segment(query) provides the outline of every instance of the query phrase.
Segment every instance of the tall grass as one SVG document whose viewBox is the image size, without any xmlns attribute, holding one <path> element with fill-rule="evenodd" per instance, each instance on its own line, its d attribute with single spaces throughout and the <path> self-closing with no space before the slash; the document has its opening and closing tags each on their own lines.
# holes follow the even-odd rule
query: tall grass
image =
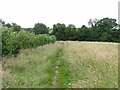
<svg viewBox="0 0 120 90">
<path fill-rule="evenodd" d="M 21 50 L 19 55 L 16 57 L 3 58 L 3 77 L 4 75 L 3 81 L 3 85 L 6 89 L 6 87 L 15 88 L 43 88 L 48 87 L 46 88 L 54 87 L 53 83 L 52 85 L 56 65 L 56 63 L 59 59 L 60 65 L 58 69 L 58 81 L 55 83 L 58 83 L 56 87 L 63 88 L 69 87 L 76 88 L 117 88 L 118 86 L 118 44 L 116 43 L 105 43 L 99 42 L 101 43 L 93 42 L 82 42 L 68 41 L 62 42 L 64 41 L 60 41 L 53 44 L 50 44 L 43 46 L 38 47 L 33 49 L 29 49 Z"/>
<path fill-rule="evenodd" d="M 89 88 L 117 88 L 118 86 L 118 44 L 108 43 L 102 43 L 80 42 L 66 42 L 64 52 L 65 56 L 68 57 L 66 60 L 69 64 L 70 73 L 71 77 L 71 86 L 69 87 Z"/>
<path fill-rule="evenodd" d="M 15 58 L 16 57 L 8 58 L 4 58 L 4 62 L 3 67 L 4 71 L 3 75 L 4 77 L 3 81 L 3 86 L 6 88 L 39 88 L 52 87 L 52 84 L 51 84 L 56 60 L 55 56 L 56 54 L 56 48 L 60 47 L 58 46 L 60 45 L 56 45 L 57 43 L 55 44 L 51 44 L 43 46 L 41 46 L 35 49 L 28 49 L 21 51 L 21 53 Z"/>
</svg>

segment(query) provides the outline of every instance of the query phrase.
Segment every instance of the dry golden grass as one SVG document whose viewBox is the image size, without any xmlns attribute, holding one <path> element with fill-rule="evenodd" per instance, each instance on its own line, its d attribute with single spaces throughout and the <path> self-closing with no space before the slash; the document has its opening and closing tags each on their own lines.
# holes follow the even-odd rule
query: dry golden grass
<svg viewBox="0 0 120 90">
<path fill-rule="evenodd" d="M 67 56 L 67 62 L 68 62 L 70 66 L 70 70 L 73 78 L 71 83 L 71 87 L 81 87 L 79 88 L 92 87 L 90 88 L 98 87 L 102 88 L 107 87 L 117 87 L 118 77 L 118 44 L 116 43 L 112 43 L 94 42 L 79 42 L 67 41 L 69 42 L 64 42 L 64 54 L 66 58 Z M 115 76 L 112 76 L 113 75 Z M 107 80 L 109 81 L 106 81 Z"/>
<path fill-rule="evenodd" d="M 83 42 L 67 41 L 69 42 L 65 42 L 64 49 L 66 55 L 69 56 L 69 58 L 68 56 L 70 62 L 75 63 L 77 59 L 78 62 L 80 58 L 81 59 L 85 59 L 84 60 L 92 58 L 92 59 L 97 60 L 105 60 L 110 62 L 114 64 L 114 63 L 118 63 L 118 44 L 116 43 L 109 43 L 99 42 L 101 43 L 97 42 Z"/>
</svg>

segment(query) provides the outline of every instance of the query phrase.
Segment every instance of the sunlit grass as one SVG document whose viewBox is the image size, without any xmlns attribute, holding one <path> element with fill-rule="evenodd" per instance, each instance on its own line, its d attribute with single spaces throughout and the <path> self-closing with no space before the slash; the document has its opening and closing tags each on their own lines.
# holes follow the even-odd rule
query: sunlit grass
<svg viewBox="0 0 120 90">
<path fill-rule="evenodd" d="M 54 87 L 52 84 L 55 73 L 56 61 L 60 59 L 60 65 L 58 71 L 58 80 L 57 84 L 59 88 L 65 87 L 86 88 L 117 88 L 118 86 L 118 45 L 117 43 L 97 42 L 88 42 L 68 41 L 61 41 L 53 44 L 50 44 L 43 46 L 38 47 L 33 49 L 29 49 L 21 50 L 20 54 L 16 57 L 3 58 L 3 78 L 4 76 L 3 83 L 4 87 L 17 88 L 45 88 Z"/>
<path fill-rule="evenodd" d="M 118 87 L 118 44 L 103 43 L 93 42 L 94 43 L 86 42 L 69 42 L 71 41 L 67 42 L 66 43 L 64 47 L 64 55 L 69 58 L 67 58 L 66 61 L 69 62 L 69 69 L 71 73 L 71 86 L 69 87 L 89 88 L 113 88 Z"/>
<path fill-rule="evenodd" d="M 57 43 L 55 44 L 51 44 L 43 46 L 41 46 L 35 49 L 28 49 L 21 51 L 21 52 L 17 57 L 5 58 L 4 59 L 4 66 L 3 64 L 4 74 L 3 72 L 4 80 L 3 78 L 4 82 L 3 83 L 4 87 L 17 88 L 21 88 L 25 87 L 30 88 L 38 87 L 40 88 L 49 87 L 53 87 L 51 86 L 52 78 L 53 74 L 56 60 L 55 56 L 57 48 L 60 46 L 56 45 Z"/>
</svg>

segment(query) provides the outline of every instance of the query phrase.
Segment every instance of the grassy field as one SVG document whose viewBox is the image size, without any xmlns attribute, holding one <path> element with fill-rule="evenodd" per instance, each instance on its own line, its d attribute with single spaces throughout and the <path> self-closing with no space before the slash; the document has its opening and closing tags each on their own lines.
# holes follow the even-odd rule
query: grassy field
<svg viewBox="0 0 120 90">
<path fill-rule="evenodd" d="M 3 73 L 2 71 L 3 79 L 3 87 L 12 88 L 46 88 L 44 87 L 50 88 L 59 87 L 57 88 L 72 87 L 78 88 L 76 87 L 83 88 L 117 88 L 118 86 L 118 44 L 116 43 L 95 42 L 84 42 L 72 41 L 68 41 L 62 42 L 64 41 L 58 41 L 60 42 L 56 42 L 56 43 L 38 47 L 33 49 L 29 49 L 21 50 L 20 54 L 16 57 L 3 58 Z"/>
</svg>

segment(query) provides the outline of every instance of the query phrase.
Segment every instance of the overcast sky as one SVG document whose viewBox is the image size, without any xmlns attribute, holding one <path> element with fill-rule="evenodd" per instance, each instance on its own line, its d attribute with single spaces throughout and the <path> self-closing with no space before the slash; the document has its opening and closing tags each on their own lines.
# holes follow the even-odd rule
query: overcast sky
<svg viewBox="0 0 120 90">
<path fill-rule="evenodd" d="M 47 26 L 51 27 L 54 25 L 52 24 L 61 23 L 65 23 L 66 25 L 70 24 L 74 24 L 76 27 L 80 27 L 83 25 L 88 25 L 88 23 L 89 19 L 93 19 L 95 18 L 100 19 L 106 17 L 118 19 L 118 1 L 120 1 L 120 0 L 0 0 L 0 18 L 4 20 L 6 22 L 10 22 L 8 23 L 14 22 L 23 27 L 33 27 L 35 23 L 39 22 L 42 23 L 46 24 Z"/>
</svg>

